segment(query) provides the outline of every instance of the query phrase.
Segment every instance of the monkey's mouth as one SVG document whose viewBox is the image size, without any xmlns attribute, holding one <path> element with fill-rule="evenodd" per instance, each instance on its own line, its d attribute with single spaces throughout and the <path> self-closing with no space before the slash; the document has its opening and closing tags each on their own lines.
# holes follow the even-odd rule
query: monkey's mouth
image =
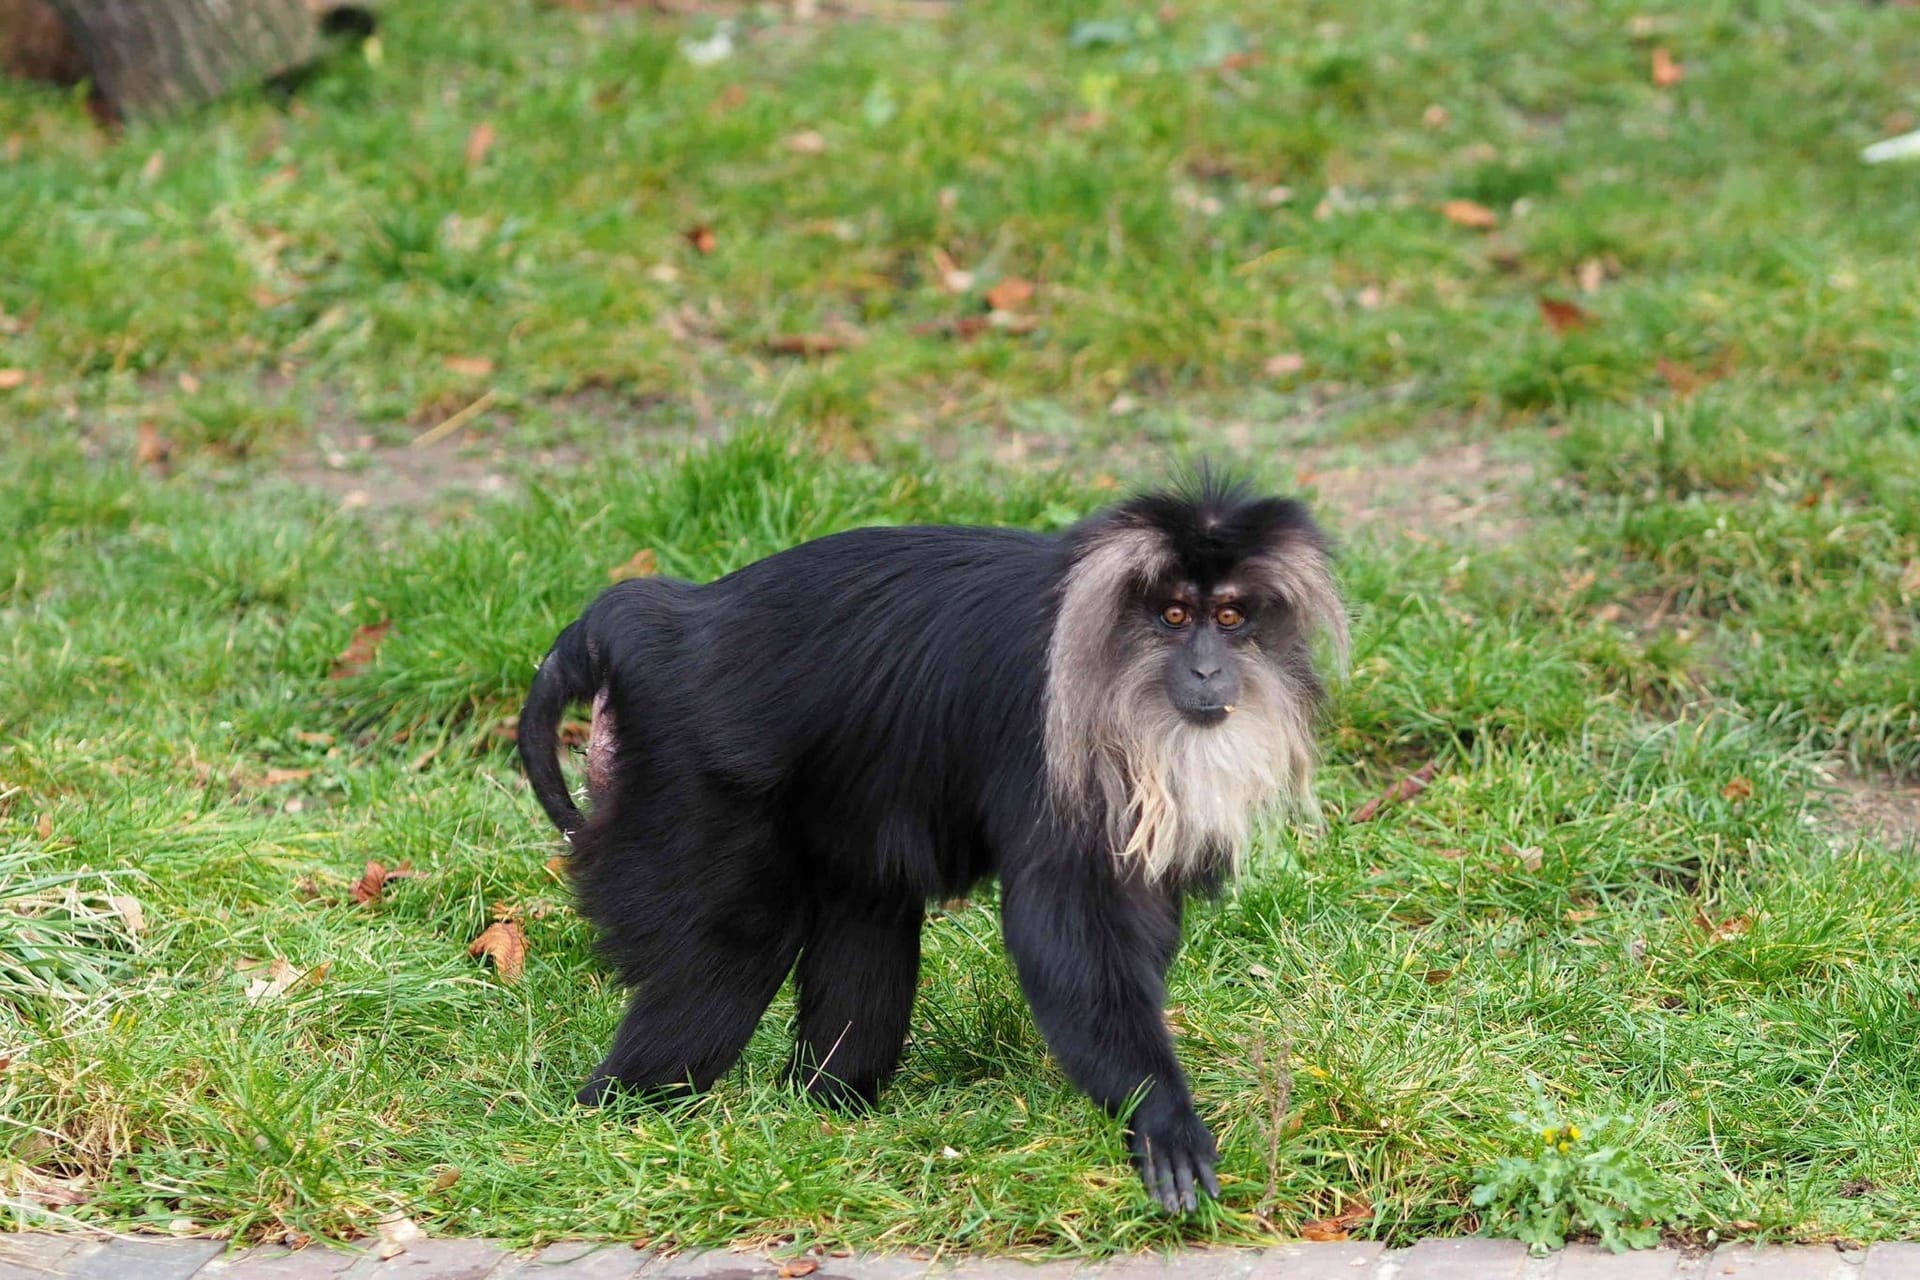
<svg viewBox="0 0 1920 1280">
<path fill-rule="evenodd" d="M 1186 707 L 1182 708 L 1182 715 L 1191 723 L 1204 726 L 1215 726 L 1223 723 L 1238 709 L 1236 705 L 1224 703 Z"/>
</svg>

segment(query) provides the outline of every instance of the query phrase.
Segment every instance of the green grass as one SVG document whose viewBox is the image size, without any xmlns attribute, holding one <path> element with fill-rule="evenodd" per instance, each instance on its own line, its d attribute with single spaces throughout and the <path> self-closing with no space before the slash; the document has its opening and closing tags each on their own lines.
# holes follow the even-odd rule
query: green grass
<svg viewBox="0 0 1920 1280">
<path fill-rule="evenodd" d="M 1910 16 L 1896 6 L 1699 3 L 1662 16 L 1628 3 L 1268 5 L 1243 0 L 1107 9 L 967 1 L 942 18 L 875 12 L 795 24 L 777 7 L 739 12 L 732 59 L 698 68 L 677 47 L 715 19 L 465 0 L 391 9 L 378 54 L 330 66 L 287 104 L 252 96 L 110 139 L 69 95 L 0 84 L 0 359 L 22 375 L 0 406 L 0 1170 L 8 1187 L 83 1186 L 82 1219 L 113 1226 L 346 1235 L 399 1206 L 437 1232 L 1096 1254 L 1178 1241 L 1258 1241 L 1362 1204 L 1369 1237 L 1521 1229 L 1472 1201 L 1500 1159 L 1537 1157 L 1539 1136 L 1508 1119 L 1543 1095 L 1561 1124 L 1625 1115 L 1664 1227 L 1681 1235 L 1870 1240 L 1920 1232 L 1920 863 L 1834 819 L 1821 778 L 1843 768 L 1872 783 L 1920 773 L 1920 193 L 1913 167 L 1860 165 L 1858 146 L 1920 115 Z M 778 1082 L 791 1005 L 784 995 L 732 1077 L 683 1110 L 581 1112 L 569 1102 L 620 1010 L 546 861 L 556 850 L 499 732 L 553 633 L 637 550 L 698 579 L 822 532 L 873 521 L 990 520 L 1050 529 L 1195 452 L 1233 459 L 1283 488 L 1342 459 L 1419 458 L 1464 438 L 1528 463 L 1509 537 L 1433 528 L 1422 492 L 1360 529 L 1331 501 L 1357 651 L 1326 727 L 1325 832 L 1265 831 L 1252 877 L 1193 921 L 1172 989 L 1180 1048 L 1223 1149 L 1223 1202 L 1182 1223 L 1149 1212 L 1119 1141 L 1046 1059 L 999 948 L 990 891 L 932 920 L 911 1051 L 879 1111 L 853 1120 L 816 1111 Z M 466 954 L 497 906 L 517 910 L 530 944 L 525 980 L 508 986 Z M 1341 816 L 1429 760 L 1435 784 L 1362 826 Z M 965 333 L 1007 277 L 1037 282 L 1023 322 Z M 357 626 L 393 623 L 366 671 L 330 678 Z M 368 860 L 415 867 L 369 907 L 346 895 Z M 820 359 L 776 355 L 769 340 L 822 332 L 861 339 Z M 254 1002 L 252 963 L 280 959 L 313 980 Z M 1593 323 L 1560 336 L 1540 322 L 1539 295 L 1577 301 Z M 135 461 L 141 424 L 173 443 L 169 471 Z M 513 481 L 500 499 L 443 486 L 487 469 Z M 383 483 L 413 500 L 363 511 L 341 493 Z M 1450 198 L 1489 206 L 1491 233 L 1440 216 Z M 450 442 L 406 443 L 487 395 Z M 1649 83 L 1656 44 L 1687 68 L 1676 87 Z"/>
</svg>

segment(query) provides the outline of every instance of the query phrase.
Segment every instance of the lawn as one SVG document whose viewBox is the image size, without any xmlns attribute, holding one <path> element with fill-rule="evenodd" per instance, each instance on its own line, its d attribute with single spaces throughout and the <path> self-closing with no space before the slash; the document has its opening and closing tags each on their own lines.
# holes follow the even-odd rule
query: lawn
<svg viewBox="0 0 1920 1280">
<path fill-rule="evenodd" d="M 871 0 L 757 7 L 452 0 L 389 7 L 381 37 L 285 95 L 252 94 L 175 122 L 103 134 L 72 93 L 0 84 L 0 1170 L 11 1220 L 271 1238 L 350 1235 L 399 1210 L 436 1233 L 1084 1254 L 1342 1229 L 1389 1240 L 1526 1225 L 1473 1195 L 1503 1157 L 1636 1176 L 1621 1208 L 1682 1238 L 1875 1239 L 1920 1234 L 1920 522 L 1920 167 L 1861 164 L 1859 147 L 1920 118 L 1914 10 L 1866 3 L 1301 3 L 1045 4 Z M 622 566 L 704 579 L 804 538 L 862 523 L 950 519 L 1055 528 L 1203 453 L 1311 498 L 1339 538 L 1357 645 L 1324 727 L 1323 830 L 1263 829 L 1251 877 L 1190 920 L 1169 1016 L 1223 1155 L 1223 1200 L 1182 1221 L 1149 1209 L 1119 1139 L 1046 1059 L 999 946 L 990 888 L 935 915 L 903 1074 L 871 1116 L 821 1113 L 781 1085 L 789 996 L 712 1095 L 674 1111 L 571 1105 L 621 1008 L 548 861 L 560 851 L 519 777 L 504 727 L 553 633 Z M 491 921 L 511 917 L 527 943 L 517 982 L 468 954 Z M 1432 785 L 1359 821 L 1364 804 L 1429 765 Z"/>
</svg>

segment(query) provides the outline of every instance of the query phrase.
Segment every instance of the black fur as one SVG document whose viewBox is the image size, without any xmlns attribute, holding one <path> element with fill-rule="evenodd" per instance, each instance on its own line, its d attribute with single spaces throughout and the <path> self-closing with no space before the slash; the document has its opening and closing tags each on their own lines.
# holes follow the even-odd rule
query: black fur
<svg viewBox="0 0 1920 1280">
<path fill-rule="evenodd" d="M 923 904 L 1000 876 L 1005 940 L 1039 1027 L 1068 1075 L 1110 1113 L 1130 1112 L 1130 1144 L 1150 1191 L 1169 1207 L 1194 1205 L 1195 1185 L 1216 1194 L 1214 1140 L 1196 1113 L 1162 1016 L 1165 974 L 1178 948 L 1182 895 L 1201 885 L 1152 883 L 1117 861 L 1099 823 L 1065 821 L 1049 799 L 1042 729 L 1049 642 L 1060 586 L 1080 545 L 1120 521 L 1164 528 L 1191 578 L 1212 580 L 1280 535 L 1313 529 L 1302 508 L 1212 487 L 1196 497 L 1139 499 L 1059 538 L 1009 530 L 931 527 L 862 529 L 798 546 L 702 587 L 663 579 L 629 581 L 607 590 L 561 635 L 541 666 L 521 719 L 519 744 L 536 796 L 573 843 L 572 878 L 603 953 L 634 993 L 612 1047 L 579 1096 L 596 1103 L 607 1089 L 704 1089 L 733 1062 L 786 974 L 797 965 L 800 1010 L 794 1075 L 829 1101 L 873 1101 L 903 1051 L 917 979 Z M 614 776 L 584 821 L 567 793 L 557 762 L 555 727 L 566 704 L 602 693 L 615 730 Z"/>
</svg>

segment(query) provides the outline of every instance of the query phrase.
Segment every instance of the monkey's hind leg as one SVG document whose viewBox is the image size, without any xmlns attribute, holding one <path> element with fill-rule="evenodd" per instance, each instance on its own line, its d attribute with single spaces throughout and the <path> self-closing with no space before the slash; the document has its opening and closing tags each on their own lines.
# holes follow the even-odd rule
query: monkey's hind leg
<svg viewBox="0 0 1920 1280">
<path fill-rule="evenodd" d="M 609 1051 L 577 1096 L 581 1103 L 597 1106 L 611 1090 L 660 1097 L 705 1090 L 734 1063 L 793 963 L 801 935 L 800 923 L 778 902 L 688 904 L 687 920 L 657 951 L 655 961 L 633 995 Z"/>
<path fill-rule="evenodd" d="M 906 1040 L 918 978 L 923 907 L 917 902 L 885 905 L 821 901 L 815 907 L 796 973 L 799 1001 L 797 1046 L 791 1069 L 793 1078 L 814 1097 L 839 1108 L 872 1104 L 897 1065 Z"/>
</svg>

